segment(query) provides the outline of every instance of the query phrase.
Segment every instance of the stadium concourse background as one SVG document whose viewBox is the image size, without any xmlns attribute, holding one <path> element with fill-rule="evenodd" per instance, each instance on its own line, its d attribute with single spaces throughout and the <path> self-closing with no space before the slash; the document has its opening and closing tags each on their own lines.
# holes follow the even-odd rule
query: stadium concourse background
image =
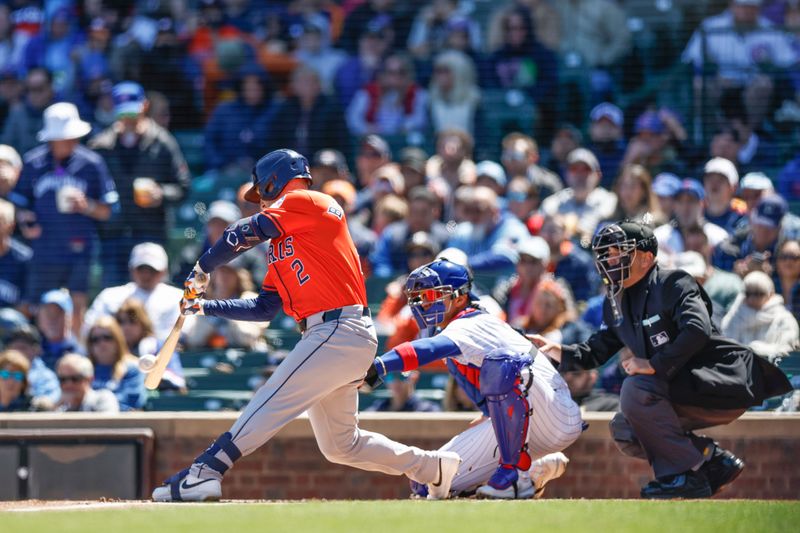
<svg viewBox="0 0 800 533">
<path fill-rule="evenodd" d="M 404 274 L 449 247 L 463 251 L 487 308 L 520 328 L 566 342 L 580 341 L 598 327 L 603 295 L 587 246 L 597 226 L 625 217 L 642 218 L 658 228 L 662 262 L 687 269 L 707 287 L 724 332 L 776 359 L 799 388 L 800 244 L 800 7 L 796 2 L 744 0 L 341 0 L 260 2 L 244 0 L 0 1 L 0 272 L 0 370 L 11 385 L 0 388 L 0 428 L 15 428 L 3 412 L 103 410 L 103 428 L 132 427 L 118 411 L 237 411 L 299 338 L 294 322 L 282 314 L 270 324 L 246 324 L 201 317 L 187 325 L 182 343 L 159 391 L 145 392 L 135 357 L 156 351 L 175 321 L 183 278 L 224 227 L 258 208 L 241 197 L 255 159 L 274 148 L 291 147 L 309 157 L 315 188 L 331 194 L 343 205 L 367 280 L 368 297 L 380 336 L 379 352 L 417 335 L 400 289 Z M 440 364 L 362 396 L 361 408 L 391 411 L 472 411 Z M 777 480 L 787 436 L 760 418 L 757 433 L 777 440 L 748 444 L 753 423 L 738 423 L 729 435 L 735 450 L 768 455 L 750 487 L 765 485 L 774 497 L 797 495 L 797 480 Z M 210 298 L 252 297 L 266 272 L 265 249 L 257 248 L 214 274 Z M 614 410 L 623 375 L 615 359 L 598 372 L 567 376 L 574 396 L 588 410 Z M 797 392 L 754 409 L 775 412 L 776 424 L 790 424 L 800 396 Z M 59 101 L 74 104 L 75 114 L 48 121 L 46 110 Z M 157 444 L 158 476 L 190 458 L 165 456 Z M 87 147 L 58 157 L 60 140 L 77 138 Z M 623 461 L 600 436 L 603 457 Z M 181 441 L 181 451 L 200 449 L 195 441 Z M 36 414 L 18 427 L 37 428 Z M 758 288 L 763 300 L 744 301 Z"/>
</svg>

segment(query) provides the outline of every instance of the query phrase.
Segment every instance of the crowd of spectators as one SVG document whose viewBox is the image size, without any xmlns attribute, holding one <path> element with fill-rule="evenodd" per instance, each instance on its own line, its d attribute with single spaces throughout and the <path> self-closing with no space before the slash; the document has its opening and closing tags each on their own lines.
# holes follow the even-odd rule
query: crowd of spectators
<svg viewBox="0 0 800 533">
<path fill-rule="evenodd" d="M 588 245 L 598 228 L 623 218 L 652 224 L 659 243 L 659 264 L 689 271 L 714 301 L 714 317 L 724 333 L 774 361 L 800 348 L 800 219 L 796 216 L 800 185 L 800 5 L 778 0 L 711 0 L 664 2 L 641 0 L 288 0 L 267 3 L 248 0 L 1 0 L 0 5 L 0 395 L 0 410 L 118 411 L 144 408 L 146 393 L 136 357 L 157 351 L 178 315 L 179 280 L 229 224 L 258 210 L 241 196 L 256 158 L 277 147 L 293 148 L 309 157 L 314 189 L 330 194 L 342 205 L 369 284 L 381 283 L 376 321 L 387 348 L 419 335 L 401 290 L 407 273 L 439 256 L 469 265 L 483 306 L 520 329 L 565 343 L 581 341 L 599 326 L 604 294 Z M 184 348 L 265 350 L 264 325 L 202 318 L 186 320 Z M 246 298 L 260 286 L 266 267 L 261 246 L 214 273 L 210 298 Z M 614 363 L 601 371 L 567 375 L 572 392 L 587 408 L 613 409 L 623 374 Z M 419 375 L 400 376 L 388 387 L 393 395 L 375 410 L 432 410 L 439 407 L 414 395 Z M 187 382 L 177 356 L 165 375 L 161 388 L 185 391 Z M 181 233 L 176 216 L 188 209 L 201 223 Z M 461 410 L 470 404 L 451 385 L 445 403 Z M 201 133 L 199 145 L 179 144 L 174 133 Z"/>
</svg>

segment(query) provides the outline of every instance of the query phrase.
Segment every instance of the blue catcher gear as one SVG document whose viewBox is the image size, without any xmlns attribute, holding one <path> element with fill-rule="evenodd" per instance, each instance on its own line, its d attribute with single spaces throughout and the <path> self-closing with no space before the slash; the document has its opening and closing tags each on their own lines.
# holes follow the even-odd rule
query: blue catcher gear
<svg viewBox="0 0 800 533">
<path fill-rule="evenodd" d="M 279 149 L 265 155 L 255 164 L 252 175 L 253 186 L 245 193 L 245 200 L 258 204 L 262 200 L 270 201 L 277 199 L 284 188 L 292 179 L 301 178 L 312 180 L 307 159 L 299 153 L 289 149 Z"/>
<path fill-rule="evenodd" d="M 517 480 L 516 468 L 527 471 L 531 464 L 530 456 L 525 452 L 529 420 L 531 411 L 527 398 L 527 388 L 529 383 L 520 388 L 522 369 L 532 363 L 532 357 L 506 351 L 496 351 L 488 355 L 482 362 L 480 376 L 480 392 L 485 396 L 487 407 L 498 444 L 500 459 L 500 466 L 488 483 L 498 489 L 505 489 Z"/>
<path fill-rule="evenodd" d="M 472 282 L 471 272 L 465 267 L 445 259 L 441 259 L 418 268 L 411 273 L 407 278 L 405 290 L 409 306 L 420 329 L 425 329 L 431 326 L 435 326 L 443 321 L 447 310 L 446 302 L 464 294 L 469 294 Z"/>
</svg>

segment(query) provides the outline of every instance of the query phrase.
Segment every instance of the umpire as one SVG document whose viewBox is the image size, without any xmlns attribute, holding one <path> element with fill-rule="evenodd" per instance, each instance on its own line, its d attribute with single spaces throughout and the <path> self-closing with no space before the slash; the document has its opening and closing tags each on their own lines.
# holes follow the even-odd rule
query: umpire
<svg viewBox="0 0 800 533">
<path fill-rule="evenodd" d="M 790 392 L 791 386 L 782 372 L 746 347 L 722 336 L 711 320 L 712 303 L 702 287 L 685 271 L 660 268 L 656 263 L 657 242 L 650 228 L 640 223 L 625 221 L 605 227 L 598 232 L 592 243 L 596 265 L 607 287 L 607 298 L 603 310 L 604 325 L 583 344 L 559 346 L 537 335 L 531 338 L 544 353 L 560 362 L 560 370 L 590 369 L 602 365 L 625 346 L 635 355 L 622 362 L 627 375 L 620 392 L 620 410 L 611 421 L 610 430 L 617 446 L 624 454 L 649 460 L 656 478 L 640 490 L 642 498 L 708 498 L 736 479 L 745 466 L 741 460 L 708 438 L 694 434 L 692 430 L 729 423 L 742 415 L 748 407 L 758 405 L 768 398 Z"/>
</svg>

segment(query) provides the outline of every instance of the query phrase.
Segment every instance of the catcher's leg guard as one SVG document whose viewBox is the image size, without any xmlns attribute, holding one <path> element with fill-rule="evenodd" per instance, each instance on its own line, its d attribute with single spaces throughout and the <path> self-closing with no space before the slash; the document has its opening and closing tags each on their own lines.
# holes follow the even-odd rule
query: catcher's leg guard
<svg viewBox="0 0 800 533">
<path fill-rule="evenodd" d="M 525 391 L 520 388 L 520 371 L 526 365 L 530 364 L 530 358 L 504 354 L 496 356 L 491 355 L 482 362 L 480 378 L 480 389 L 485 396 L 494 431 L 497 439 L 501 465 L 513 472 L 505 476 L 492 476 L 508 478 L 501 480 L 505 483 L 516 481 L 516 468 L 526 471 L 531 466 L 530 458 L 524 450 L 526 444 L 530 412 L 530 408 Z"/>
</svg>

